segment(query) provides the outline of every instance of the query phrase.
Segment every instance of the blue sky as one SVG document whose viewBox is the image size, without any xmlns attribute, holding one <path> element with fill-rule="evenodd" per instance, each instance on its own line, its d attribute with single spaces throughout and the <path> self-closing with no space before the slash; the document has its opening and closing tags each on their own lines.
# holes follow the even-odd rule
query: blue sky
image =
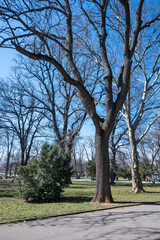
<svg viewBox="0 0 160 240">
<path fill-rule="evenodd" d="M 5 78 L 9 75 L 10 71 L 10 69 L 14 64 L 13 60 L 16 56 L 16 51 L 11 49 L 6 49 L 0 48 L 0 78 Z"/>
</svg>

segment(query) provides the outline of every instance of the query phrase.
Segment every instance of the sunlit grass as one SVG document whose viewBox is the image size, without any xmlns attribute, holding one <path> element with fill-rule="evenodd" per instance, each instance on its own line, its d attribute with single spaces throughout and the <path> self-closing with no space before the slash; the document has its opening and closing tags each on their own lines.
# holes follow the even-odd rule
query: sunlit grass
<svg viewBox="0 0 160 240">
<path fill-rule="evenodd" d="M 28 219 L 38 218 L 40 219 L 44 217 L 69 213 L 85 211 L 95 209 L 110 207 L 110 205 L 104 204 L 106 205 L 94 204 L 90 203 L 95 191 L 95 182 L 73 182 L 70 187 L 65 189 L 62 195 L 62 199 L 58 202 L 48 203 L 42 203 L 38 204 L 34 203 L 28 203 L 21 199 L 18 195 L 17 187 L 15 183 L 2 181 L 0 183 L 0 223 L 9 222 Z M 119 204 L 126 203 L 124 204 L 133 203 L 144 203 L 160 201 L 160 184 L 156 185 L 149 184 L 145 184 L 145 192 L 140 194 L 136 194 L 131 192 L 131 183 L 118 183 L 111 187 L 113 196 L 115 202 L 112 206 Z"/>
</svg>

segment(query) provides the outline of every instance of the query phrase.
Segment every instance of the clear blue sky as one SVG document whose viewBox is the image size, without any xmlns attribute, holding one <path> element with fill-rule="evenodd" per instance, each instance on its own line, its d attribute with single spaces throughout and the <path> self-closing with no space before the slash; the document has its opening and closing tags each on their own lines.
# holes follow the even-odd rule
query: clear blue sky
<svg viewBox="0 0 160 240">
<path fill-rule="evenodd" d="M 10 71 L 10 69 L 14 64 L 13 60 L 16 56 L 16 51 L 11 49 L 4 49 L 0 48 L 0 78 L 5 78 L 9 75 Z"/>
</svg>

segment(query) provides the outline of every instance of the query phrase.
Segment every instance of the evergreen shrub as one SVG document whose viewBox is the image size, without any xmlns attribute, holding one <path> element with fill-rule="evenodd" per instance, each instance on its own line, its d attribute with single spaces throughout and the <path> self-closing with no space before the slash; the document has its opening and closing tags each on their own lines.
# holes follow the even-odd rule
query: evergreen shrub
<svg viewBox="0 0 160 240">
<path fill-rule="evenodd" d="M 64 187 L 67 187 L 70 180 L 71 175 L 70 160 L 67 153 L 63 153 L 59 150 L 57 146 L 51 145 L 51 146 L 45 143 L 42 147 L 39 159 L 34 159 L 30 161 L 27 166 L 21 166 L 18 170 L 18 174 L 19 192 L 21 196 L 27 201 L 42 202 L 46 202 L 55 201 L 59 199 Z"/>
</svg>

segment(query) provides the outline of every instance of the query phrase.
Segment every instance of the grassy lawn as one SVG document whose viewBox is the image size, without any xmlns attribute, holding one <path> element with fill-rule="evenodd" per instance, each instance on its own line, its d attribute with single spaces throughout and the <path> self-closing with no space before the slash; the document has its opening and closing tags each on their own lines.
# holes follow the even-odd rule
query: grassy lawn
<svg viewBox="0 0 160 240">
<path fill-rule="evenodd" d="M 61 201 L 54 203 L 40 203 L 42 204 L 28 203 L 26 202 L 18 196 L 17 187 L 15 183 L 3 181 L 1 179 L 0 184 L 0 223 L 8 223 L 13 221 L 27 219 L 36 218 L 40 219 L 44 217 L 62 214 L 67 213 L 77 212 L 95 209 L 106 208 L 112 206 L 116 206 L 120 204 L 126 204 L 135 203 L 133 204 L 142 203 L 146 203 L 160 201 L 160 184 L 154 184 L 156 185 L 149 184 L 145 184 L 144 186 L 146 193 L 136 194 L 131 192 L 131 183 L 118 183 L 112 187 L 112 192 L 115 203 L 111 205 L 103 204 L 94 204 L 90 203 L 91 200 L 94 194 L 95 186 L 95 182 L 74 182 L 70 187 L 65 189 L 63 193 Z"/>
</svg>

